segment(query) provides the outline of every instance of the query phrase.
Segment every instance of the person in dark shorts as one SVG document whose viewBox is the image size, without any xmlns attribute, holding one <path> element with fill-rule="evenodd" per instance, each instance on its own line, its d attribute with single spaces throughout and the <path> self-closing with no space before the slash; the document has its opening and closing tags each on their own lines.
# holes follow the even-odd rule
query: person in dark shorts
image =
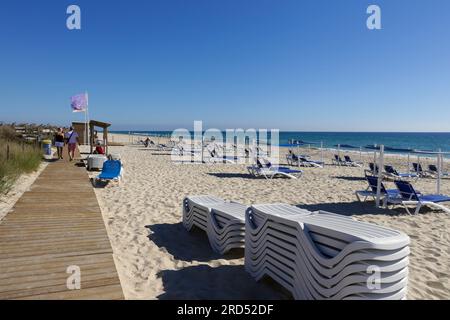
<svg viewBox="0 0 450 320">
<path fill-rule="evenodd" d="M 61 128 L 60 127 L 55 135 L 55 146 L 57 149 L 57 153 L 58 159 L 63 159 L 63 150 L 65 138 L 63 129 Z"/>
</svg>

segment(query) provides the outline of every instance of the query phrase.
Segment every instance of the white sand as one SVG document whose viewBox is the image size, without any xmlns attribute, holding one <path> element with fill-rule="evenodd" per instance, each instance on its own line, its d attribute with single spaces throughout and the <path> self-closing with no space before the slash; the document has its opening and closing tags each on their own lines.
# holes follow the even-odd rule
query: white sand
<svg viewBox="0 0 450 320">
<path fill-rule="evenodd" d="M 236 251 L 222 257 L 213 253 L 209 246 L 207 238 L 202 232 L 186 233 L 181 223 L 181 206 L 183 198 L 188 195 L 210 194 L 249 205 L 255 203 L 283 202 L 313 210 L 323 209 L 334 212 L 353 216 L 358 219 L 386 226 L 403 231 L 411 237 L 409 299 L 450 299 L 450 238 L 449 234 L 450 218 L 448 214 L 425 209 L 418 216 L 407 216 L 402 209 L 394 210 L 375 209 L 373 203 L 361 204 L 357 202 L 353 191 L 367 188 L 362 169 L 327 166 L 323 169 L 306 168 L 303 177 L 297 180 L 279 179 L 269 180 L 249 178 L 244 165 L 177 165 L 172 163 L 169 156 L 161 152 L 136 146 L 110 147 L 110 152 L 121 154 L 125 170 L 125 181 L 119 186 L 112 184 L 96 190 L 111 241 L 120 278 L 126 299 L 239 299 L 290 298 L 289 294 L 268 279 L 257 284 L 245 271 L 243 265 L 243 251 Z M 435 179 L 422 179 L 414 185 L 424 193 L 435 192 Z M 442 193 L 450 195 L 450 179 L 442 182 Z M 400 165 L 405 168 L 405 160 L 390 158 L 389 162 Z M 120 141 L 120 136 L 115 135 L 115 142 Z M 325 159 L 330 162 L 330 154 Z M 366 163 L 372 159 L 366 157 Z M 126 143 L 129 137 L 124 137 Z"/>
<path fill-rule="evenodd" d="M 36 179 L 45 168 L 49 164 L 46 162 L 42 162 L 38 169 L 34 172 L 27 174 L 23 174 L 17 179 L 12 187 L 7 194 L 0 194 L 0 224 L 3 219 L 13 207 L 19 198 L 27 191 L 28 191 Z"/>
</svg>

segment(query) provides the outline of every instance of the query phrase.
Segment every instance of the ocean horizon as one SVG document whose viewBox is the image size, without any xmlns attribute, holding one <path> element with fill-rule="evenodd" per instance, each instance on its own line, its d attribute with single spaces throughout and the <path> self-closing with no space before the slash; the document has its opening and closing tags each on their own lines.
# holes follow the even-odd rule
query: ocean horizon
<svg viewBox="0 0 450 320">
<path fill-rule="evenodd" d="M 380 145 L 385 145 L 386 152 L 399 153 L 412 153 L 416 151 L 435 152 L 440 150 L 443 152 L 450 152 L 450 132 L 313 132 L 291 131 L 279 131 L 279 145 L 284 147 L 297 144 L 304 146 L 320 147 L 321 145 L 325 148 L 335 148 L 339 145 L 343 149 L 373 149 Z M 173 131 L 150 131 L 132 130 L 126 131 L 123 130 L 119 131 L 110 131 L 113 133 L 139 135 L 146 135 L 155 137 L 162 136 L 170 136 Z M 268 140 L 270 143 L 270 132 L 268 132 Z M 225 130 L 223 134 L 225 138 Z"/>
</svg>

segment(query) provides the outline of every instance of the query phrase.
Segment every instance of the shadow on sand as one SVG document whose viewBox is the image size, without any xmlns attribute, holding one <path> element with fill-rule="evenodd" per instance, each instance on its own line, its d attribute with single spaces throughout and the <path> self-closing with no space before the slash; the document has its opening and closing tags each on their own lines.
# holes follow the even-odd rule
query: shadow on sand
<svg viewBox="0 0 450 320">
<path fill-rule="evenodd" d="M 171 300 L 179 299 L 182 300 L 215 300 L 219 299 L 228 300 L 264 300 L 273 299 L 277 300 L 286 299 L 292 299 L 291 294 L 272 280 L 268 278 L 263 279 L 257 283 L 245 270 L 243 265 L 233 265 L 214 267 L 206 265 L 200 265 L 185 268 L 178 270 L 165 270 L 158 273 L 158 277 L 162 278 L 165 293 L 157 297 L 158 299 Z"/>
<path fill-rule="evenodd" d="M 208 175 L 214 176 L 220 178 L 237 178 L 252 179 L 256 179 L 255 177 L 247 173 L 208 173 Z"/>
<path fill-rule="evenodd" d="M 155 148 L 150 147 L 148 148 L 142 147 L 138 147 L 137 150 L 140 151 L 159 151 Z"/>
<path fill-rule="evenodd" d="M 370 201 L 364 202 L 355 201 L 353 202 L 331 203 L 326 203 L 307 205 L 297 205 L 297 207 L 311 211 L 317 211 L 321 210 L 347 216 L 366 215 L 383 215 L 394 216 L 402 214 L 400 211 L 381 208 L 376 208 L 374 202 Z"/>
<path fill-rule="evenodd" d="M 368 215 L 382 215 L 391 216 L 408 215 L 407 211 L 401 206 L 396 206 L 392 209 L 380 208 L 375 208 L 375 201 L 370 201 L 362 202 L 357 201 L 353 202 L 331 203 L 327 203 L 308 205 L 297 205 L 297 207 L 311 211 L 317 211 L 319 210 L 326 211 L 347 216 Z M 419 214 L 425 214 L 436 211 L 430 207 L 422 207 Z"/>
<path fill-rule="evenodd" d="M 93 187 L 93 188 L 98 189 L 102 189 L 107 187 L 112 181 L 104 180 L 95 180 L 94 178 L 90 178 L 90 181 Z"/>
<path fill-rule="evenodd" d="M 338 176 L 334 177 L 334 178 L 342 180 L 351 181 L 366 181 L 366 178 L 364 177 L 359 177 L 343 176 Z"/>
<path fill-rule="evenodd" d="M 146 226 L 150 231 L 149 240 L 154 242 L 158 247 L 166 249 L 168 253 L 172 255 L 175 259 L 185 261 L 195 261 L 206 262 L 219 259 L 236 259 L 244 257 L 244 249 L 235 249 L 222 256 L 214 252 L 210 246 L 208 238 L 205 232 L 194 227 L 189 233 L 185 228 L 182 223 L 177 223 L 175 224 L 158 224 Z"/>
</svg>

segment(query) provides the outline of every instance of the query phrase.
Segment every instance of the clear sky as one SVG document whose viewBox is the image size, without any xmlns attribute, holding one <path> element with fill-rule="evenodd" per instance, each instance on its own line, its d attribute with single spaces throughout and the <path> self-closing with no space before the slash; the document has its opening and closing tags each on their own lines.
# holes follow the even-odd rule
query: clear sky
<svg viewBox="0 0 450 320">
<path fill-rule="evenodd" d="M 9 0 L 0 3 L 0 121 L 18 121 L 66 124 L 73 120 L 82 120 L 84 116 L 70 112 L 70 96 L 88 90 L 90 97 L 90 118 L 112 122 L 116 130 L 143 130 L 191 128 L 194 120 L 204 120 L 205 127 L 232 128 L 239 127 L 274 128 L 299 131 L 450 131 L 450 0 L 344 0 L 130 0 L 126 1 L 66 0 Z M 69 4 L 80 5 L 82 15 L 82 31 L 69 31 L 66 27 L 66 10 Z M 382 30 L 368 30 L 366 26 L 366 9 L 371 4 L 380 5 L 382 12 Z"/>
</svg>

